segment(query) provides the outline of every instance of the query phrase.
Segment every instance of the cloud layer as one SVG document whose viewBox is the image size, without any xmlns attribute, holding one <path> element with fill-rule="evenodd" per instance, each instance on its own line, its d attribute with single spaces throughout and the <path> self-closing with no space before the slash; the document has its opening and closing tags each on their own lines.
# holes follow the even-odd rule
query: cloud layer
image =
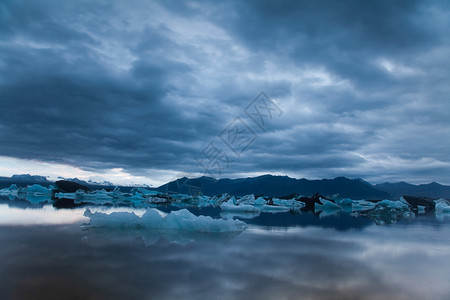
<svg viewBox="0 0 450 300">
<path fill-rule="evenodd" d="M 179 3 L 168 1 L 62 2 L 49 0 L 40 2 L 7 0 L 0 4 L 0 129 L 0 156 L 71 165 L 88 171 L 100 173 L 119 168 L 132 175 L 152 177 L 153 170 L 201 174 L 205 171 L 196 159 L 211 142 L 229 157 L 219 176 L 240 176 L 269 173 L 315 178 L 342 176 L 361 177 L 371 181 L 404 180 L 415 182 L 436 181 L 449 184 L 450 158 L 449 89 L 450 57 L 449 6 L 446 2 L 416 1 L 376 2 L 372 3 L 323 1 L 282 3 L 270 1 L 231 1 L 220 4 L 210 1 L 194 1 Z M 238 156 L 217 136 L 239 116 L 258 138 Z M 264 132 L 245 114 L 244 109 L 261 91 L 265 91 L 283 111 L 282 115 L 267 119 Z"/>
</svg>

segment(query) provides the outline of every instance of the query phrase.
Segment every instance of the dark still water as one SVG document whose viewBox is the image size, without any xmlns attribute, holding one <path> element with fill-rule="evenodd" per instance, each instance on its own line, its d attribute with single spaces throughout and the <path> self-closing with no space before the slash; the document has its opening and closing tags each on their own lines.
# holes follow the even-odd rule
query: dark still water
<svg viewBox="0 0 450 300">
<path fill-rule="evenodd" d="M 16 208 L 0 204 L 0 281 L 1 299 L 450 299 L 450 216 L 418 215 L 413 220 L 380 226 L 365 218 L 355 218 L 345 214 L 320 218 L 309 213 L 297 214 L 286 213 L 263 214 L 258 217 L 242 216 L 249 228 L 240 234 L 199 234 L 183 232 L 162 232 L 132 229 L 99 229 L 81 230 L 80 225 L 88 220 L 83 217 L 84 208 L 60 210 L 47 206 L 31 209 Z M 210 209 L 211 216 L 220 213 Z"/>
</svg>

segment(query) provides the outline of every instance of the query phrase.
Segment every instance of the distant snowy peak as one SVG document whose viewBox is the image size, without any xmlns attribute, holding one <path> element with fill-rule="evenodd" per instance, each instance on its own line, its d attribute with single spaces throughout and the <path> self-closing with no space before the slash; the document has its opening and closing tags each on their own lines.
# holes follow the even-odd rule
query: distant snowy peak
<svg viewBox="0 0 450 300">
<path fill-rule="evenodd" d="M 48 181 L 46 177 L 37 175 L 23 174 L 19 174 L 21 175 L 14 175 L 9 178 L 10 180 L 18 182 L 38 182 L 47 183 Z"/>
</svg>

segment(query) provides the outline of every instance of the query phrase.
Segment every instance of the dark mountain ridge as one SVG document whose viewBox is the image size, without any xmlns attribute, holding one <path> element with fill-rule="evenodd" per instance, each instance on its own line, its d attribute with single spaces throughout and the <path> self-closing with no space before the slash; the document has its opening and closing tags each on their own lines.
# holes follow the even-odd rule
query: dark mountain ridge
<svg viewBox="0 0 450 300">
<path fill-rule="evenodd" d="M 332 179 L 308 180 L 304 178 L 300 179 L 291 178 L 287 176 L 261 175 L 263 176 L 234 179 L 222 179 L 216 180 L 210 177 L 201 177 L 193 179 L 184 178 L 162 185 L 156 189 L 162 192 L 177 193 L 191 193 L 196 190 L 201 190 L 202 194 L 209 196 L 227 193 L 238 196 L 242 196 L 248 194 L 263 195 L 273 197 L 280 197 L 295 193 L 307 196 L 311 196 L 317 193 L 324 195 L 338 194 L 342 197 L 346 197 L 356 199 L 383 199 L 390 198 L 389 193 L 377 189 L 361 179 L 350 179 L 343 177 L 339 177 Z"/>
</svg>

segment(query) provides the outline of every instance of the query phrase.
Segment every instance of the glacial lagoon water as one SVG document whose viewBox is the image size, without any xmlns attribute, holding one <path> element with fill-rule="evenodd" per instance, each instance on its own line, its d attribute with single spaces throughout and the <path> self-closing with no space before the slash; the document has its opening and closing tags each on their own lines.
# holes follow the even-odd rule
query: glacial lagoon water
<svg viewBox="0 0 450 300">
<path fill-rule="evenodd" d="M 386 225 L 378 225 L 368 218 L 351 216 L 344 213 L 322 217 L 309 213 L 264 213 L 258 216 L 242 215 L 238 217 L 250 226 L 241 233 L 201 233 L 128 229 L 82 228 L 82 224 L 90 220 L 82 216 L 87 207 L 71 209 L 55 209 L 50 204 L 32 208 L 3 201 L 0 205 L 0 299 L 450 299 L 450 215 L 421 214 L 412 219 Z M 221 215 L 220 209 L 191 209 L 192 213 L 228 218 L 237 217 L 232 215 Z M 89 209 L 106 212 L 118 211 L 135 211 L 139 216 L 144 210 L 125 208 L 91 207 Z M 161 213 L 167 213 L 174 208 L 162 207 Z"/>
</svg>

